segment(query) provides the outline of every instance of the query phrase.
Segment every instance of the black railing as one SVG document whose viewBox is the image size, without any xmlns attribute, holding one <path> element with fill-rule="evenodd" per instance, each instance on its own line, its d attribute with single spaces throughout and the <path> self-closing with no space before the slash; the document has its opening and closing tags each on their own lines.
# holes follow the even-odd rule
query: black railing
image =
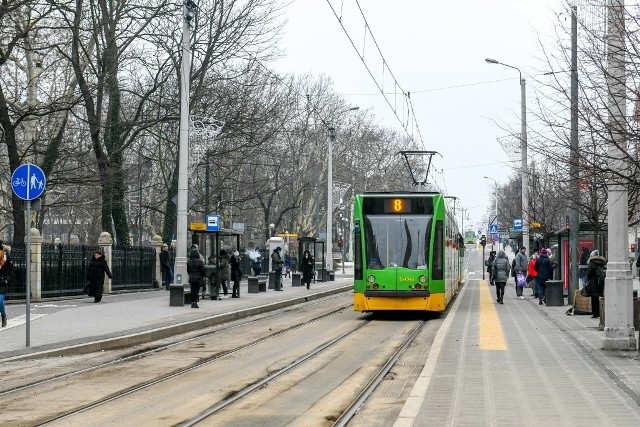
<svg viewBox="0 0 640 427">
<path fill-rule="evenodd" d="M 9 258 L 13 266 L 15 274 L 14 279 L 9 285 L 8 292 L 5 296 L 6 300 L 15 299 L 26 299 L 26 266 L 25 245 L 21 246 L 12 246 L 9 256 Z"/>
<path fill-rule="evenodd" d="M 86 281 L 87 268 L 94 252 L 100 246 L 49 244 L 42 244 L 42 268 L 41 285 L 42 297 L 81 295 Z M 141 289 L 154 287 L 154 282 L 156 255 L 154 248 L 150 247 L 125 247 L 121 248 L 113 247 L 111 268 L 113 275 L 112 290 Z M 15 271 L 15 280 L 10 284 L 6 299 L 26 299 L 26 255 L 25 246 L 13 246 L 9 256 Z"/>
<path fill-rule="evenodd" d="M 136 289 L 153 288 L 156 262 L 156 253 L 154 248 L 150 247 L 113 247 L 112 265 L 111 268 L 113 276 L 112 285 L 112 290 Z"/>
<path fill-rule="evenodd" d="M 87 281 L 86 276 L 87 270 L 91 257 L 98 246 L 50 244 L 42 244 L 42 296 L 46 297 L 72 295 L 80 295 Z"/>
</svg>

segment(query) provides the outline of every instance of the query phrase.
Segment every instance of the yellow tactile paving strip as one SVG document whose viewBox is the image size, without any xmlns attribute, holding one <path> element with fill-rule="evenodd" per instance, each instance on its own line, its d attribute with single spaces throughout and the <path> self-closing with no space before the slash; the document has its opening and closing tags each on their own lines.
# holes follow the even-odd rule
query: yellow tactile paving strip
<svg viewBox="0 0 640 427">
<path fill-rule="evenodd" d="M 479 280 L 480 306 L 480 347 L 482 350 L 501 351 L 507 351 L 507 346 L 500 320 L 496 310 L 496 303 L 486 280 Z"/>
</svg>

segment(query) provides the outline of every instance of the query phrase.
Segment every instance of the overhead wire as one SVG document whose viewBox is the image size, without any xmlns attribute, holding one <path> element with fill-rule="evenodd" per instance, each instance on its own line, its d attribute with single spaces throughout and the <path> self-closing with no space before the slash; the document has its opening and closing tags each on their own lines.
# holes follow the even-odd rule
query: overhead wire
<svg viewBox="0 0 640 427">
<path fill-rule="evenodd" d="M 382 94 L 393 113 L 407 134 L 408 137 L 413 141 L 415 138 L 408 129 L 409 123 L 409 111 L 411 111 L 411 118 L 415 127 L 420 143 L 425 146 L 412 106 L 409 92 L 406 92 L 400 85 L 398 81 L 388 65 L 389 64 L 383 54 L 360 6 L 358 0 L 355 0 L 365 24 L 365 39 L 367 31 L 371 37 L 382 60 L 383 68 L 386 68 L 393 79 L 395 87 L 399 89 L 404 98 L 403 102 L 407 104 L 407 111 L 406 124 L 404 116 L 402 119 L 398 114 L 397 107 L 392 104 L 385 94 L 384 89 L 375 77 L 373 72 L 364 59 L 364 47 L 362 55 L 356 46 L 353 39 L 344 25 L 341 14 L 340 17 L 330 1 L 326 0 L 333 13 L 363 65 L 381 94 Z"/>
</svg>

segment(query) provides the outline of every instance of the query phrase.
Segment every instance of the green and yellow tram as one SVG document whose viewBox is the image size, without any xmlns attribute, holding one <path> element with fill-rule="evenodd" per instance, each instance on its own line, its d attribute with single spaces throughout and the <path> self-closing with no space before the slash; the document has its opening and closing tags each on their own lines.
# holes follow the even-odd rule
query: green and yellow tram
<svg viewBox="0 0 640 427">
<path fill-rule="evenodd" d="M 356 195 L 354 205 L 354 310 L 363 312 L 403 310 L 444 311 L 457 291 L 462 275 L 462 259 L 464 255 L 464 240 L 457 227 L 454 214 L 446 205 L 445 197 L 439 193 L 378 193 Z"/>
</svg>

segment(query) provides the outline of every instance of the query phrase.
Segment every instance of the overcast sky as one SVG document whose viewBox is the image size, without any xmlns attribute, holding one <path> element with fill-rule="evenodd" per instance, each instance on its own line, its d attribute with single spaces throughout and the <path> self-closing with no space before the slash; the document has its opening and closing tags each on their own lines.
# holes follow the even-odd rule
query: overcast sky
<svg viewBox="0 0 640 427">
<path fill-rule="evenodd" d="M 458 0 L 453 2 L 425 0 L 360 0 L 360 6 L 390 68 L 405 91 L 411 92 L 411 97 L 426 150 L 436 150 L 444 157 L 434 160 L 435 169 L 444 171 L 438 183 L 444 182 L 447 194 L 459 197 L 463 206 L 468 209 L 471 222 L 478 225 L 491 204 L 489 197 L 494 185 L 486 176 L 496 179 L 499 185 L 507 182 L 507 177 L 513 172 L 507 155 L 496 139 L 510 133 L 500 126 L 520 131 L 520 88 L 517 71 L 503 66 L 486 64 L 485 58 L 489 57 L 520 68 L 527 79 L 527 98 L 533 107 L 533 94 L 536 83 L 528 75 L 538 75 L 547 68 L 540 60 L 540 43 L 553 44 L 556 13 L 562 10 L 562 0 Z M 326 0 L 294 0 L 284 13 L 287 21 L 281 46 L 286 55 L 274 65 L 280 72 L 324 74 L 332 79 L 336 92 L 343 94 L 348 103 L 370 110 L 383 126 L 401 130 L 400 125 L 364 67 Z M 342 21 L 360 50 L 364 44 L 365 59 L 374 71 L 383 67 L 370 38 L 364 39 L 364 25 L 355 0 L 329 0 L 339 15 L 342 9 Z"/>
</svg>

